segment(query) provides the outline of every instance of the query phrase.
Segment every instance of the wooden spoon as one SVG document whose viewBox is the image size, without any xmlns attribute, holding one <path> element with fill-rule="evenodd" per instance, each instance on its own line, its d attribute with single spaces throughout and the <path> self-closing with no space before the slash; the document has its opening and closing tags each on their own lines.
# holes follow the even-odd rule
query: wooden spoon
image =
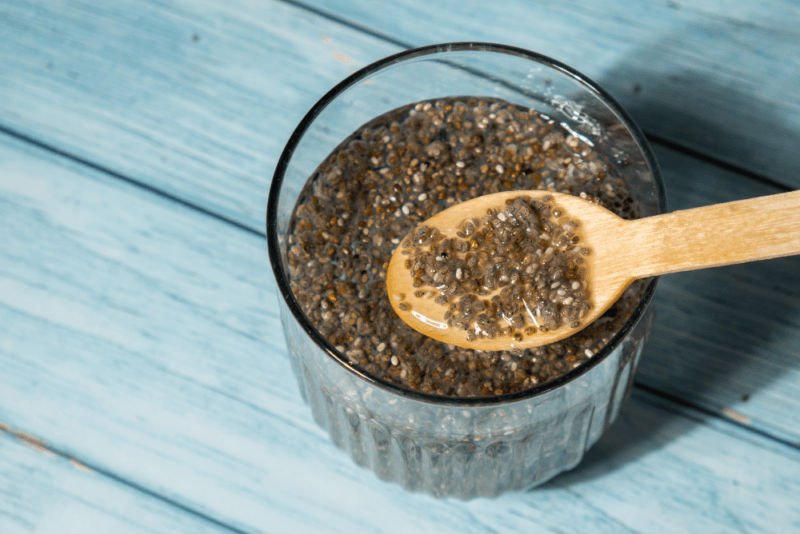
<svg viewBox="0 0 800 534">
<path fill-rule="evenodd" d="M 586 278 L 592 306 L 578 328 L 562 327 L 555 330 L 527 335 L 520 341 L 508 336 L 467 340 L 468 330 L 448 327 L 444 317 L 448 306 L 435 303 L 432 297 L 415 298 L 414 293 L 426 288 L 414 287 L 412 275 L 403 263 L 409 257 L 403 254 L 403 244 L 397 247 L 388 266 L 387 289 L 392 306 L 404 322 L 414 329 L 434 339 L 462 347 L 480 350 L 501 350 L 529 348 L 554 342 L 573 334 L 602 315 L 634 280 L 659 275 L 800 254 L 800 191 L 686 210 L 630 221 L 621 218 L 604 208 L 580 197 L 543 191 L 509 191 L 476 198 L 451 207 L 428 219 L 424 224 L 438 229 L 445 238 L 455 238 L 457 230 L 464 221 L 484 216 L 489 208 L 503 210 L 507 200 L 525 196 L 535 200 L 551 195 L 553 205 L 565 213 L 564 217 L 579 221 L 581 245 L 589 248 L 590 252 L 585 258 Z"/>
</svg>

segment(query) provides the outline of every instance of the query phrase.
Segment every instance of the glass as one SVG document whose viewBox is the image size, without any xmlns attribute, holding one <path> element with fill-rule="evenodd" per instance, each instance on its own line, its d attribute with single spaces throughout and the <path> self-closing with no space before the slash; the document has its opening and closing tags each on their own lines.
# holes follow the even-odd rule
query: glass
<svg viewBox="0 0 800 534">
<path fill-rule="evenodd" d="M 417 101 L 454 96 L 496 97 L 551 116 L 603 155 L 637 200 L 643 217 L 666 212 L 666 196 L 658 167 L 647 141 L 627 113 L 600 87 L 576 71 L 549 58 L 517 48 L 485 43 L 455 43 L 423 47 L 393 55 L 362 69 L 338 84 L 309 111 L 292 135 L 278 163 L 270 191 L 267 210 L 267 236 L 270 259 L 281 296 L 280 311 L 293 368 L 301 392 L 318 423 L 327 430 L 333 442 L 350 454 L 355 462 L 374 471 L 379 478 L 397 483 L 409 490 L 462 498 L 488 496 L 533 487 L 576 465 L 616 417 L 630 389 L 652 320 L 651 302 L 658 279 L 650 279 L 633 314 L 616 336 L 593 359 L 555 380 L 522 392 L 483 398 L 449 398 L 412 391 L 374 378 L 352 367 L 308 321 L 290 290 L 285 268 L 285 246 L 290 218 L 303 186 L 326 156 L 363 124 L 384 113 Z"/>
</svg>

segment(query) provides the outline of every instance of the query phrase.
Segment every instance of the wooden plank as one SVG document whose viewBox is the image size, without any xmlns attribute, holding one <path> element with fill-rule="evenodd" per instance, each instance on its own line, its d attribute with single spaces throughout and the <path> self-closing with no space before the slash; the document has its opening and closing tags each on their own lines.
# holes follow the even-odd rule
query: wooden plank
<svg viewBox="0 0 800 534">
<path fill-rule="evenodd" d="M 507 531 L 578 532 L 652 531 L 652 525 L 663 525 L 662 531 L 682 532 L 696 524 L 714 531 L 737 531 L 742 523 L 753 530 L 774 531 L 798 526 L 800 513 L 786 502 L 798 490 L 800 451 L 716 419 L 667 409 L 640 393 L 630 402 L 620 423 L 595 450 L 584 468 L 539 490 L 491 500 L 460 502 L 409 494 L 352 465 L 315 424 L 295 387 L 275 311 L 274 291 L 262 238 L 114 179 L 7 138 L 1 145 L 0 237 L 4 245 L 0 255 L 0 422 L 37 437 L 48 446 L 238 529 L 250 532 L 308 531 L 457 532 Z M 786 416 L 775 406 L 774 417 Z"/>
<path fill-rule="evenodd" d="M 236 531 L 214 523 L 164 501 L 155 496 L 140 492 L 94 471 L 75 460 L 57 456 L 28 439 L 15 439 L 9 432 L 0 430 L 0 531 L 5 534 L 42 533 L 58 532 L 62 534 L 117 533 L 139 533 L 143 532 L 168 534 L 187 533 L 230 533 Z"/>
<path fill-rule="evenodd" d="M 466 3 L 455 0 L 434 3 L 400 0 L 376 10 L 368 0 L 305 0 L 299 3 L 413 46 L 452 41 L 489 41 L 517 46 L 542 53 L 573 66 L 610 91 L 648 134 L 703 152 L 795 188 L 800 186 L 797 170 L 800 158 L 796 148 L 800 140 L 800 97 L 795 89 L 800 85 L 800 5 L 789 0 L 755 3 L 706 1 L 687 3 L 665 1 L 608 2 L 603 0 L 547 2 L 532 3 L 525 1 Z"/>
</svg>

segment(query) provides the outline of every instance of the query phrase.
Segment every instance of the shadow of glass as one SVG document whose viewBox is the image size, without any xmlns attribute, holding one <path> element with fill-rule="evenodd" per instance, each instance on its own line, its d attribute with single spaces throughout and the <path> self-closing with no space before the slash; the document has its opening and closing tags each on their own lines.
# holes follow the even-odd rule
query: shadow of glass
<svg viewBox="0 0 800 534">
<path fill-rule="evenodd" d="M 786 68 L 786 61 L 797 56 L 798 42 L 795 30 L 777 30 L 755 25 L 742 25 L 728 19 L 706 19 L 701 22 L 694 21 L 630 55 L 598 81 L 631 113 L 639 125 L 649 136 L 674 142 L 739 166 L 793 188 L 800 186 L 800 177 L 796 172 L 800 165 L 800 115 L 796 93 L 798 72 Z"/>
<path fill-rule="evenodd" d="M 627 465 L 645 461 L 646 456 L 663 448 L 699 423 L 694 420 L 681 415 L 677 410 L 664 409 L 662 402 L 647 398 L 648 394 L 634 391 L 631 399 L 622 409 L 617 420 L 588 452 L 581 463 L 574 469 L 560 475 L 540 487 L 544 490 L 566 488 L 576 484 L 585 484 L 619 472 Z"/>
</svg>

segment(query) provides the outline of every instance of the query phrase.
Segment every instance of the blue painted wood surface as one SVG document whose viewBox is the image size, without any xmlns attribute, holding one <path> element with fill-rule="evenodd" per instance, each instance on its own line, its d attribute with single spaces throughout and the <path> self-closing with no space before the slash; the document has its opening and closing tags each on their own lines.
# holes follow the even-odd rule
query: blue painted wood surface
<svg viewBox="0 0 800 534">
<path fill-rule="evenodd" d="M 0 7 L 0 353 L 0 532 L 296 532 L 300 531 L 571 532 L 800 531 L 800 513 L 795 505 L 800 473 L 800 295 L 797 257 L 664 278 L 657 300 L 659 314 L 632 399 L 613 428 L 577 469 L 532 492 L 464 503 L 409 494 L 352 465 L 313 422 L 290 374 L 261 228 L 269 176 L 290 130 L 319 96 L 352 69 L 403 47 L 390 39 L 419 43 L 469 36 L 531 47 L 569 62 L 607 85 L 658 138 L 679 151 L 655 144 L 674 209 L 773 193 L 779 189 L 749 175 L 750 170 L 782 184 L 796 183 L 796 155 L 786 147 L 798 139 L 796 80 L 796 8 L 790 3 L 583 3 L 576 16 L 574 4 L 534 4 L 505 13 L 499 5 L 459 4 L 458 10 L 408 0 L 377 10 L 352 3 L 241 2 L 116 2 L 110 6 L 73 2 L 4 2 Z M 768 115 L 754 117 L 759 128 L 729 134 L 725 128 L 746 124 L 761 107 L 781 115 L 779 128 L 759 137 Z M 635 50 L 648 50 L 631 73 L 614 68 Z M 740 174 L 714 162 L 721 158 L 742 167 Z M 694 76 L 712 89 L 695 95 Z M 590 62 L 582 53 L 588 41 L 597 52 Z M 529 31 L 532 19 L 548 21 L 536 32 Z M 763 165 L 764 154 L 778 154 L 779 161 Z M 783 69 L 773 78 L 764 74 L 780 62 Z M 559 45 L 551 37 L 559 32 L 571 37 Z M 344 24 L 325 12 L 360 24 Z"/>
<path fill-rule="evenodd" d="M 795 188 L 800 186 L 800 153 L 797 149 L 800 141 L 800 4 L 791 0 L 752 2 L 683 2 L 674 0 L 611 2 L 603 0 L 544 2 L 517 0 L 502 2 L 467 2 L 456 0 L 437 1 L 435 7 L 417 0 L 399 0 L 375 10 L 369 0 L 309 0 L 305 3 L 321 12 L 380 34 L 386 40 L 413 46 L 450 41 L 478 41 L 501 42 L 537 51 L 569 64 L 604 86 L 634 117 L 649 137 L 693 149 Z"/>
<path fill-rule="evenodd" d="M 198 534 L 229 533 L 230 529 L 206 517 L 181 508 L 158 497 L 120 483 L 87 467 L 73 458 L 68 459 L 46 451 L 35 440 L 17 437 L 6 431 L 0 430 L 0 530 L 5 534 L 13 534 L 33 532 L 72 534 L 91 532 L 112 532 L 116 534 L 138 534 L 144 532 L 162 534 Z"/>
<path fill-rule="evenodd" d="M 256 230 L 262 231 L 268 186 L 276 161 L 292 130 L 316 100 L 354 68 L 336 58 L 335 49 L 321 38 L 348 45 L 337 49 L 361 65 L 401 49 L 278 1 L 199 2 L 189 1 L 162 3 L 136 0 L 115 0 L 113 9 L 97 9 L 80 2 L 44 2 L 34 5 L 24 0 L 10 0 L 0 5 L 0 66 L 0 114 L 3 126 L 144 183 Z"/>
</svg>

